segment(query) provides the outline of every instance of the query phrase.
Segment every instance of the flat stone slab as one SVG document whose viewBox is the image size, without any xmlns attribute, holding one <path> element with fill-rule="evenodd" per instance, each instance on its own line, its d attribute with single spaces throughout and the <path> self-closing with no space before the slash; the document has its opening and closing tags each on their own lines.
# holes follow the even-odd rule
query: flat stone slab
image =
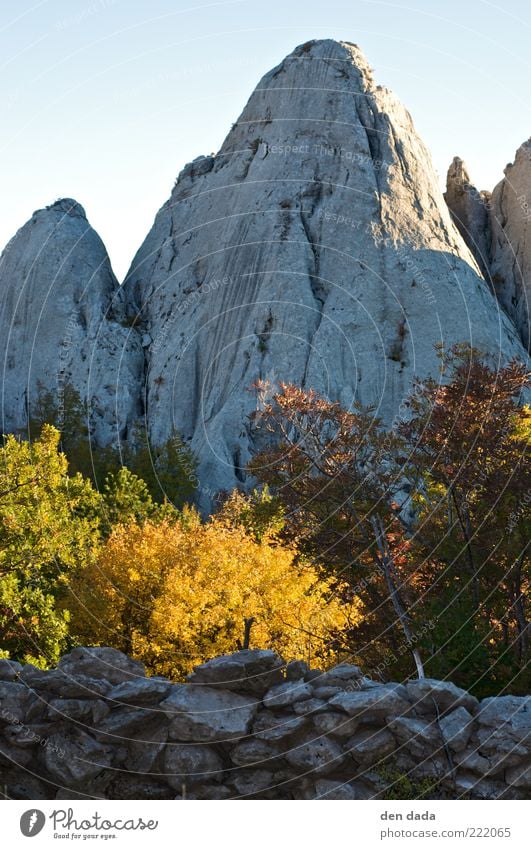
<svg viewBox="0 0 531 849">
<path fill-rule="evenodd" d="M 476 698 L 463 689 L 450 682 L 426 678 L 407 682 L 408 697 L 417 711 L 436 714 L 438 710 L 442 712 L 464 706 L 470 713 L 475 713 L 479 703 Z"/>
<path fill-rule="evenodd" d="M 228 655 L 218 657 L 196 667 L 187 680 L 191 683 L 222 687 L 227 690 L 262 695 L 273 686 L 283 681 L 284 661 L 272 650 L 244 650 Z"/>
<path fill-rule="evenodd" d="M 210 687 L 186 684 L 174 686 L 170 696 L 160 703 L 159 707 L 171 720 L 169 733 L 170 739 L 186 741 L 215 741 L 220 742 L 240 738 L 247 734 L 258 707 L 258 702 L 254 698 Z"/>
<path fill-rule="evenodd" d="M 330 700 L 329 705 L 334 708 L 339 708 L 351 716 L 363 715 L 367 719 L 381 717 L 390 714 L 400 714 L 410 709 L 410 705 L 405 688 L 399 685 L 395 686 L 382 685 L 368 690 L 351 692 L 347 691 L 339 693 Z"/>
</svg>

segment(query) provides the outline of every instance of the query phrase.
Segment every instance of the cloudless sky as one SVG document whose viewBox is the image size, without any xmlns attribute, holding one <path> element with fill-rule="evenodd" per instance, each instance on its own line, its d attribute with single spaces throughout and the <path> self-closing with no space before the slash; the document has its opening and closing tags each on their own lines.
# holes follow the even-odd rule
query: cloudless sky
<svg viewBox="0 0 531 849">
<path fill-rule="evenodd" d="M 0 243 L 2 247 L 35 210 L 64 195 L 80 201 L 105 243 L 120 280 L 185 162 L 218 149 L 261 76 L 300 43 L 313 38 L 337 38 L 358 43 L 374 69 L 376 81 L 394 90 L 412 114 L 417 129 L 431 150 L 441 181 L 454 154 L 463 157 L 478 188 L 493 188 L 519 145 L 531 135 L 530 83 L 531 73 L 531 5 L 528 0 L 307 0 L 234 0 L 207 2 L 188 0 L 0 0 Z"/>
</svg>

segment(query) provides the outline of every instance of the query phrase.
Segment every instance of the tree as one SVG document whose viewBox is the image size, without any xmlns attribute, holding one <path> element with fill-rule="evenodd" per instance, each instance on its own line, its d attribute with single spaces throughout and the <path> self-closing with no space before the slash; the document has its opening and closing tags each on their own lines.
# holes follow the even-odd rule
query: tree
<svg viewBox="0 0 531 849">
<path fill-rule="evenodd" d="M 330 573 L 349 577 L 349 595 L 363 601 L 363 617 L 343 638 L 363 660 L 394 677 L 412 673 L 403 663 L 407 647 L 422 654 L 430 675 L 451 678 L 481 696 L 503 691 L 524 692 L 528 689 L 529 627 L 529 496 L 531 477 L 526 455 L 531 423 L 530 409 L 522 404 L 523 393 L 529 386 L 529 376 L 521 363 L 495 367 L 476 351 L 464 345 L 454 347 L 442 357 L 442 379 L 417 380 L 408 402 L 407 415 L 387 435 L 370 410 L 355 406 L 350 412 L 311 393 L 287 385 L 254 416 L 256 426 L 267 430 L 273 442 L 253 459 L 250 469 L 260 481 L 268 483 L 284 505 L 285 526 L 280 536 L 298 540 L 299 547 L 325 564 Z M 400 491 L 409 493 L 408 514 L 395 503 Z M 403 632 L 402 642 L 397 638 L 398 624 Z"/>
<path fill-rule="evenodd" d="M 407 444 L 413 466 L 420 472 L 415 497 L 418 514 L 414 543 L 445 568 L 434 571 L 422 564 L 423 604 L 439 622 L 429 638 L 438 644 L 429 664 L 434 675 L 449 675 L 475 685 L 480 693 L 497 693 L 509 681 L 513 689 L 527 686 L 524 679 L 529 656 L 529 616 L 526 603 L 529 587 L 529 497 L 531 477 L 527 455 L 531 425 L 530 409 L 521 403 L 524 391 L 529 385 L 529 376 L 524 366 L 514 361 L 501 368 L 493 367 L 479 352 L 461 344 L 441 355 L 442 379 L 417 381 L 410 398 L 408 419 L 400 423 L 398 431 Z"/>
<path fill-rule="evenodd" d="M 261 489 L 255 489 L 249 493 L 243 493 L 237 490 L 232 491 L 221 504 L 216 514 L 218 521 L 226 522 L 229 527 L 242 526 L 257 542 L 268 541 L 279 542 L 281 534 L 285 526 L 284 508 L 279 498 L 271 494 L 270 489 L 266 486 Z"/>
<path fill-rule="evenodd" d="M 132 522 L 141 523 L 147 519 L 160 520 L 165 517 L 170 517 L 176 514 L 175 508 L 168 502 L 160 504 L 154 501 L 145 481 L 124 466 L 114 472 L 110 472 L 106 477 L 102 493 L 101 506 L 100 512 L 102 533 L 107 537 L 112 531 L 113 527 L 119 524 L 128 524 Z"/>
<path fill-rule="evenodd" d="M 418 676 L 423 677 L 423 666 L 414 636 L 414 627 L 410 608 L 415 594 L 410 572 L 409 542 L 398 518 L 394 496 L 407 476 L 400 440 L 385 431 L 371 408 L 364 408 L 357 404 L 349 412 L 314 393 L 281 383 L 280 391 L 254 415 L 254 424 L 273 435 L 275 443 L 258 453 L 249 465 L 250 472 L 259 480 L 272 486 L 284 504 L 288 533 L 343 580 L 347 579 L 363 602 L 367 625 L 370 618 L 378 633 L 370 642 L 387 642 L 389 647 L 405 641 L 411 650 Z M 397 627 L 402 633 L 402 638 L 397 637 Z"/>
<path fill-rule="evenodd" d="M 68 477 L 66 457 L 58 451 L 59 432 L 51 426 L 45 426 L 40 437 L 31 444 L 11 436 L 6 437 L 0 450 L 0 650 L 6 655 L 40 664 L 55 661 L 66 644 L 68 613 L 60 609 L 59 602 L 66 594 L 69 579 L 80 562 L 90 563 L 95 555 L 99 541 L 99 529 L 97 515 L 97 496 L 90 484 L 79 475 Z"/>
<path fill-rule="evenodd" d="M 154 501 L 158 503 L 168 502 L 178 509 L 191 501 L 198 483 L 196 472 L 196 460 L 191 450 L 184 443 L 178 434 L 174 433 L 169 439 L 160 446 L 150 444 L 145 428 L 138 428 L 134 431 L 129 445 L 124 446 L 122 453 L 122 463 L 144 481 Z"/>
<path fill-rule="evenodd" d="M 134 427 L 128 440 L 114 445 L 100 446 L 95 444 L 91 434 L 89 409 L 82 401 L 79 393 L 69 382 L 63 384 L 60 397 L 41 386 L 35 403 L 32 409 L 29 430 L 30 438 L 41 432 L 43 424 L 53 424 L 60 432 L 60 448 L 68 458 L 70 474 L 80 473 L 91 481 L 97 489 L 101 488 L 108 475 L 116 476 L 124 466 L 144 482 L 153 501 L 159 504 L 169 502 L 177 508 L 192 500 L 198 482 L 196 474 L 196 461 L 193 453 L 176 433 L 160 446 L 150 445 L 145 426 Z"/>
<path fill-rule="evenodd" d="M 257 541 L 241 527 L 231 527 L 225 518 L 202 523 L 196 511 L 186 510 L 178 521 L 147 522 L 115 528 L 94 567 L 89 568 L 76 583 L 75 593 L 80 605 L 73 612 L 73 628 L 82 641 L 89 634 L 93 642 L 115 646 L 143 660 L 151 671 L 180 679 L 197 664 L 217 654 L 233 651 L 244 644 L 246 622 L 252 621 L 250 645 L 273 648 L 289 657 L 326 660 L 334 656 L 334 634 L 348 625 L 356 609 L 341 604 L 333 595 L 330 582 L 322 579 L 317 569 L 304 562 L 297 562 L 293 548 Z"/>
<path fill-rule="evenodd" d="M 78 474 L 89 480 L 98 488 L 102 485 L 106 475 L 120 468 L 120 457 L 116 446 L 101 447 L 95 444 L 91 434 L 89 410 L 82 400 L 78 391 L 66 381 L 61 388 L 61 394 L 53 393 L 40 384 L 36 400 L 31 410 L 28 434 L 30 440 L 37 438 L 45 424 L 53 425 L 59 432 L 60 436 L 58 448 L 68 458 L 68 471 L 71 476 Z"/>
</svg>

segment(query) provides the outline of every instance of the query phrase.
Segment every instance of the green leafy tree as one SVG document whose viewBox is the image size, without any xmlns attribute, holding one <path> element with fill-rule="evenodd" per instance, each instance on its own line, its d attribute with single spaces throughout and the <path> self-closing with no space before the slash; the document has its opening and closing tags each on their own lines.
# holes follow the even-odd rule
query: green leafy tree
<svg viewBox="0 0 531 849">
<path fill-rule="evenodd" d="M 271 494 L 267 485 L 260 489 L 255 489 L 247 494 L 235 490 L 226 497 L 217 513 L 217 518 L 231 527 L 242 527 L 258 542 L 278 539 L 285 527 L 285 510 L 280 498 Z"/>
<path fill-rule="evenodd" d="M 144 428 L 138 428 L 133 434 L 130 446 L 125 446 L 122 457 L 123 463 L 135 474 L 144 481 L 154 501 L 160 503 L 168 501 L 178 509 L 192 501 L 198 481 L 196 474 L 196 461 L 193 454 L 176 433 L 159 447 L 150 443 Z"/>
<path fill-rule="evenodd" d="M 159 503 L 169 502 L 178 508 L 192 501 L 197 484 L 196 461 L 193 454 L 178 435 L 174 434 L 161 446 L 150 445 L 144 426 L 134 429 L 129 440 L 121 444 L 104 447 L 96 445 L 91 437 L 89 411 L 72 385 L 65 382 L 59 396 L 41 387 L 33 409 L 30 424 L 30 437 L 38 436 L 44 424 L 53 424 L 60 431 L 60 449 L 67 455 L 70 474 L 80 473 L 92 481 L 96 488 L 101 489 L 108 475 L 116 476 L 123 466 L 143 480 L 154 502 Z"/>
<path fill-rule="evenodd" d="M 32 443 L 8 435 L 0 449 L 0 651 L 12 657 L 29 660 L 42 665 L 56 660 L 64 646 L 67 634 L 68 612 L 59 605 L 67 594 L 69 578 L 81 563 L 89 563 L 95 555 L 99 544 L 98 496 L 91 485 L 78 474 L 69 477 L 66 457 L 58 451 L 59 431 L 46 424 L 40 437 Z"/>
<path fill-rule="evenodd" d="M 115 471 L 108 474 L 103 487 L 100 512 L 102 533 L 107 536 L 111 533 L 113 526 L 135 522 L 139 524 L 148 519 L 155 521 L 161 521 L 177 515 L 176 509 L 168 501 L 161 504 L 155 502 L 144 480 L 124 466 Z"/>
<path fill-rule="evenodd" d="M 53 393 L 41 385 L 35 403 L 32 408 L 29 429 L 29 439 L 37 438 L 45 424 L 52 424 L 60 432 L 59 449 L 68 457 L 68 470 L 70 475 L 80 474 L 91 481 L 98 488 L 102 486 L 106 476 L 120 467 L 120 456 L 116 446 L 101 447 L 96 445 L 91 437 L 88 410 L 76 389 L 68 382 L 62 386 L 60 394 Z"/>
</svg>

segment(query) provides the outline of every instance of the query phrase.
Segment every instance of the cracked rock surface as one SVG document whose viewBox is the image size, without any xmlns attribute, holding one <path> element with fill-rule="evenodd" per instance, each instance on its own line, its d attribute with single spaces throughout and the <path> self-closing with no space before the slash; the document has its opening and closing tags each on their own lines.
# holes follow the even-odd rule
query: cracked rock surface
<svg viewBox="0 0 531 849">
<path fill-rule="evenodd" d="M 470 180 L 465 164 L 459 157 L 455 157 L 448 171 L 445 198 L 455 223 L 502 307 L 513 322 L 525 347 L 531 351 L 530 312 L 529 305 L 531 294 L 531 138 L 517 149 L 514 163 L 509 163 L 504 170 L 505 177 L 497 184 L 492 193 L 477 190 Z"/>
<path fill-rule="evenodd" d="M 281 380 L 313 388 L 349 406 L 355 397 L 390 422 L 408 391 L 412 376 L 437 370 L 434 343 L 466 341 L 504 359 L 523 354 L 515 330 L 498 305 L 454 223 L 438 186 L 428 151 L 418 137 L 408 112 L 388 90 L 376 85 L 362 52 L 353 44 L 324 39 L 302 45 L 263 77 L 217 154 L 196 159 L 182 170 L 171 194 L 135 258 L 124 284 L 131 312 L 138 311 L 149 344 L 145 347 L 147 416 L 152 442 L 162 443 L 176 428 L 198 454 L 203 505 L 219 489 L 229 489 L 245 478 L 245 467 L 258 438 L 247 418 L 258 402 L 251 388 L 257 380 L 267 380 L 273 389 Z"/>
<path fill-rule="evenodd" d="M 498 298 L 514 322 L 521 336 L 523 344 L 529 349 L 531 345 L 530 318 L 531 280 L 531 138 L 517 150 L 514 164 L 508 164 L 504 172 L 505 177 L 495 188 L 492 195 L 491 226 L 491 267 L 492 281 Z"/>
<path fill-rule="evenodd" d="M 90 411 L 90 430 L 97 443 L 105 445 L 124 437 L 139 413 L 140 379 L 143 361 L 135 330 L 125 327 L 117 300 L 119 288 L 103 243 L 87 220 L 83 207 L 74 200 L 66 198 L 36 212 L 11 240 L 0 257 L 0 359 L 2 392 L 0 398 L 0 429 L 4 432 L 25 431 L 29 414 L 35 414 L 41 389 L 52 393 L 60 416 L 67 384 L 73 385 Z"/>
<path fill-rule="evenodd" d="M 117 284 L 104 246 L 77 202 L 66 198 L 36 213 L 8 244 L 0 260 L 0 361 L 2 366 L 1 427 L 4 432 L 24 431 L 41 387 L 55 395 L 60 410 L 66 384 L 74 384 L 89 412 L 91 435 L 97 445 L 126 441 L 135 425 L 147 423 L 151 445 L 161 444 L 178 431 L 199 459 L 199 505 L 207 512 L 216 494 L 247 481 L 245 469 L 254 449 L 262 447 L 264 436 L 248 418 L 260 402 L 252 386 L 263 380 L 272 394 L 282 380 L 314 389 L 348 407 L 354 400 L 374 405 L 376 413 L 389 425 L 407 396 L 413 375 L 439 374 L 434 344 L 466 342 L 491 354 L 494 363 L 525 356 L 512 317 L 526 343 L 526 297 L 528 274 L 526 187 L 529 183 L 529 145 L 524 145 L 491 198 L 495 227 L 485 235 L 483 205 L 459 159 L 446 195 L 454 220 L 439 189 L 428 151 L 417 135 L 408 112 L 388 90 L 376 84 L 364 56 L 355 44 L 322 39 L 301 45 L 262 78 L 217 155 L 201 156 L 185 167 L 136 256 L 122 288 Z M 488 252 L 492 284 L 480 274 Z"/>
</svg>

